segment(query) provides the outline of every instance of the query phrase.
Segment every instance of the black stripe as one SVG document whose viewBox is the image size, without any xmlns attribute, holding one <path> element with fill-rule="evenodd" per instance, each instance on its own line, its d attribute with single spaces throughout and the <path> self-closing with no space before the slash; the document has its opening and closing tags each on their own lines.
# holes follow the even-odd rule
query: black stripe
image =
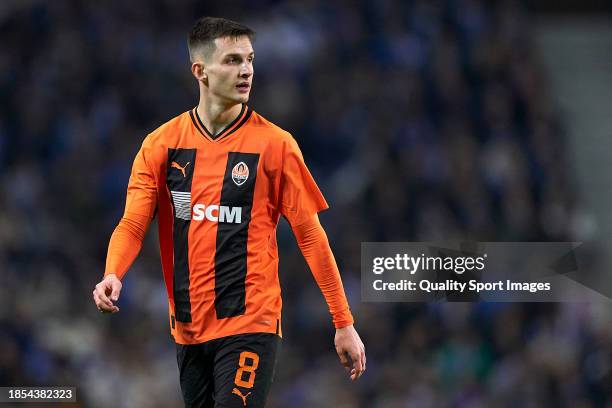
<svg viewBox="0 0 612 408">
<path fill-rule="evenodd" d="M 219 140 L 224 138 L 228 136 L 236 131 L 246 123 L 250 117 L 252 113 L 252 109 L 249 107 L 248 106 L 248 110 L 244 117 L 238 125 L 232 130 L 226 134 L 219 138 Z"/>
<path fill-rule="evenodd" d="M 173 225 L 173 242 L 174 256 L 173 291 L 176 320 L 180 322 L 191 322 L 191 307 L 189 291 L 190 284 L 188 250 L 188 236 L 190 224 L 190 220 L 181 219 L 176 217 L 176 206 L 172 195 L 169 196 L 172 201 L 174 214 Z M 196 153 L 196 149 L 174 149 L 168 148 L 167 175 L 167 186 L 170 191 L 191 192 L 193 173 L 195 167 Z M 185 176 L 180 169 L 171 166 L 173 162 L 184 168 Z"/>
<path fill-rule="evenodd" d="M 241 223 L 218 222 L 215 261 L 215 306 L 218 319 L 241 315 L 245 313 L 246 305 L 245 283 L 247 271 L 247 247 L 248 233 L 259 158 L 259 154 L 249 153 L 229 152 L 221 195 L 220 206 L 241 207 Z M 236 183 L 232 174 L 234 167 L 242 162 L 248 167 L 248 178 L 242 183 Z"/>
<path fill-rule="evenodd" d="M 203 136 L 207 136 L 206 134 L 202 132 L 202 131 L 198 125 L 194 116 L 194 114 L 193 112 L 197 109 L 193 109 L 189 111 L 190 116 L 193 123 L 196 128 Z"/>
<path fill-rule="evenodd" d="M 196 118 L 198 122 L 209 137 L 215 140 L 219 138 L 226 130 L 231 128 L 242 116 L 245 110 L 246 106 L 245 104 L 242 104 L 241 110 L 239 114 L 232 122 L 215 135 L 210 132 L 203 123 L 197 111 L 197 107 L 194 109 Z M 238 126 L 239 128 L 243 122 Z"/>
</svg>

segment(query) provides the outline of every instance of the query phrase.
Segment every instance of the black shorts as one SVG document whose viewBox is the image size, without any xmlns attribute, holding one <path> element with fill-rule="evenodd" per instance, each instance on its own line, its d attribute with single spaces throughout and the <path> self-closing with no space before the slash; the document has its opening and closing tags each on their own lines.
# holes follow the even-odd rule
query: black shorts
<svg viewBox="0 0 612 408">
<path fill-rule="evenodd" d="M 273 380 L 280 337 L 270 333 L 256 333 L 229 336 L 194 345 L 176 345 L 181 389 L 186 407 L 221 408 L 264 407 Z"/>
</svg>

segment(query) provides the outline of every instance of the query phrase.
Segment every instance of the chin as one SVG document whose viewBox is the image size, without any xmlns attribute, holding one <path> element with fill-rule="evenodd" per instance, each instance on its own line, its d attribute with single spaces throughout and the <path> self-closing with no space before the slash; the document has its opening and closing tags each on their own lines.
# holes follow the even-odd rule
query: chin
<svg viewBox="0 0 612 408">
<path fill-rule="evenodd" d="M 249 95 L 248 94 L 246 95 L 238 95 L 228 98 L 229 101 L 236 104 L 247 103 L 249 99 Z"/>
</svg>

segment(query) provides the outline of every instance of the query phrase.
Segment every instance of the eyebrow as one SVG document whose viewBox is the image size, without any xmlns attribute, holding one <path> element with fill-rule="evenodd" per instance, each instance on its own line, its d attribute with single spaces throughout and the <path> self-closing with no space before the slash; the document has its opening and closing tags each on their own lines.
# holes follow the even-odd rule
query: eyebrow
<svg viewBox="0 0 612 408">
<path fill-rule="evenodd" d="M 224 58 L 231 57 L 242 57 L 242 54 L 236 53 L 229 53 L 224 56 Z M 246 56 L 254 56 L 254 52 L 252 51 Z"/>
</svg>

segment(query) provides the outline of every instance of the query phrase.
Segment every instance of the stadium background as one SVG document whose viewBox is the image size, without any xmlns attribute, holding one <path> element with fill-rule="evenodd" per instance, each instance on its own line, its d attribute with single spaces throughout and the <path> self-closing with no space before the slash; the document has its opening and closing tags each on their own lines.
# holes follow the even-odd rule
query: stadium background
<svg viewBox="0 0 612 408">
<path fill-rule="evenodd" d="M 359 382 L 350 384 L 333 351 L 333 329 L 324 302 L 285 222 L 279 232 L 284 309 L 284 342 L 269 407 L 610 407 L 612 403 L 612 316 L 609 304 L 360 304 L 359 253 L 361 241 L 410 241 L 469 239 L 485 241 L 555 241 L 592 238 L 593 229 L 582 201 L 563 112 L 557 107 L 534 35 L 536 17 L 568 6 L 568 2 L 542 2 L 538 9 L 513 1 L 270 1 L 216 2 L 131 0 L 107 2 L 65 1 L 2 1 L 0 17 L 0 385 L 77 385 L 82 407 L 181 407 L 174 348 L 169 333 L 155 227 L 150 229 L 143 251 L 124 282 L 119 315 L 100 316 L 91 300 L 91 290 L 102 274 L 109 236 L 121 216 L 131 162 L 144 136 L 158 125 L 197 104 L 197 87 L 189 71 L 185 37 L 197 16 L 222 15 L 251 25 L 258 33 L 251 107 L 293 133 L 331 206 L 321 217 L 337 257 L 358 329 L 366 345 L 369 369 Z"/>
</svg>

